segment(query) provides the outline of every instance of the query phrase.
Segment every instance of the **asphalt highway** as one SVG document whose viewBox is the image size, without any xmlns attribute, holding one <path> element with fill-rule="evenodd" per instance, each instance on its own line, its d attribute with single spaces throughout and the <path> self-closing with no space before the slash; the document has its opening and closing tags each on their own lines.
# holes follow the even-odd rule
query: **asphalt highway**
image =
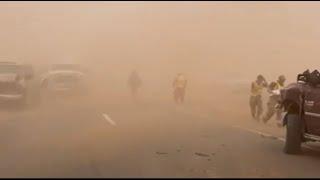
<svg viewBox="0 0 320 180">
<path fill-rule="evenodd" d="M 142 102 L 120 101 L 116 103 L 101 99 L 100 101 L 76 100 L 65 98 L 42 101 L 31 107 L 22 109 L 11 107 L 1 107 L 0 115 L 1 119 L 0 124 L 0 177 L 126 177 L 320 177 L 320 154 L 317 145 L 311 144 L 303 149 L 303 155 L 287 155 L 282 152 L 284 134 L 285 130 L 277 127 L 271 123 L 266 125 L 245 118 L 241 123 L 236 123 L 235 119 L 227 113 L 214 108 L 209 112 L 195 110 L 187 104 L 179 106 L 170 103 L 147 101 Z"/>
</svg>

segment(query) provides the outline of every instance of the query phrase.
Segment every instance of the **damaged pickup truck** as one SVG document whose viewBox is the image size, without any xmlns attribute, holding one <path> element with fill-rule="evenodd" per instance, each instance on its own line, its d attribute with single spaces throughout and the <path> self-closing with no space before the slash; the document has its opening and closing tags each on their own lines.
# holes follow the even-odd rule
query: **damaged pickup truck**
<svg viewBox="0 0 320 180">
<path fill-rule="evenodd" d="M 301 144 L 310 141 L 316 141 L 320 142 L 320 73 L 316 70 L 310 73 L 310 71 L 308 70 L 303 73 L 297 76 L 297 82 L 289 85 L 280 92 L 281 96 L 280 105 L 284 108 L 286 113 L 283 120 L 283 125 L 286 126 L 286 136 L 285 143 L 284 152 L 288 154 L 297 154 L 301 152 Z"/>
</svg>

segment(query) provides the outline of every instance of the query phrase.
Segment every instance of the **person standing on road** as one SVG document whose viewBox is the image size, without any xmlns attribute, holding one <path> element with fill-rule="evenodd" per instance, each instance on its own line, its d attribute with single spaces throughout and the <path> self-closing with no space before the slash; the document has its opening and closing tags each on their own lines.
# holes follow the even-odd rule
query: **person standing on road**
<svg viewBox="0 0 320 180">
<path fill-rule="evenodd" d="M 280 91 L 285 87 L 285 83 L 286 79 L 284 75 L 280 75 L 278 78 L 277 82 L 279 90 L 279 97 L 280 95 Z M 282 115 L 281 117 L 283 110 L 282 108 L 277 108 L 276 111 L 278 123 L 278 126 L 282 125 L 281 124 L 281 122 L 280 122 L 282 118 Z"/>
<path fill-rule="evenodd" d="M 284 75 L 281 75 L 278 77 L 277 84 L 279 88 L 279 89 L 283 89 L 284 88 L 286 79 Z"/>
<path fill-rule="evenodd" d="M 257 120 L 258 122 L 260 119 L 260 117 L 263 112 L 262 101 L 262 94 L 263 88 L 267 87 L 267 83 L 265 79 L 262 75 L 258 75 L 256 80 L 251 84 L 251 94 L 249 102 L 251 111 L 252 118 Z"/>
<path fill-rule="evenodd" d="M 182 73 L 179 73 L 175 78 L 173 83 L 174 93 L 173 91 L 174 95 L 174 99 L 176 104 L 180 104 L 184 103 L 185 94 L 185 90 L 187 85 L 187 81 L 185 77 Z"/>
<path fill-rule="evenodd" d="M 282 109 L 281 109 L 277 107 L 278 102 L 280 99 L 280 90 L 285 87 L 284 86 L 285 80 L 286 80 L 284 75 L 280 75 L 282 76 L 279 76 L 277 81 L 271 83 L 269 88 L 268 91 L 270 93 L 269 100 L 267 104 L 268 109 L 263 119 L 263 122 L 266 123 L 270 120 L 275 113 L 276 113 L 276 117 L 277 123 L 280 128 L 281 124 L 281 119 Z"/>
<path fill-rule="evenodd" d="M 128 85 L 131 91 L 131 94 L 134 99 L 138 98 L 137 97 L 138 89 L 141 88 L 142 82 L 142 81 L 137 71 L 135 69 L 130 75 L 128 81 Z"/>
</svg>

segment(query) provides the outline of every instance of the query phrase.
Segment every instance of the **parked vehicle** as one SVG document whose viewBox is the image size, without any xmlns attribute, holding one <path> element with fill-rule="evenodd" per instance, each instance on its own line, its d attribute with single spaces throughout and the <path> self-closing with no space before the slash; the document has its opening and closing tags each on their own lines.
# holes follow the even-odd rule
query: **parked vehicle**
<svg viewBox="0 0 320 180">
<path fill-rule="evenodd" d="M 42 95 L 49 95 L 53 96 L 68 95 L 66 96 L 74 95 L 78 95 L 82 94 L 86 92 L 86 89 L 85 74 L 79 70 L 79 65 L 75 64 L 59 64 L 57 65 L 53 65 L 50 71 L 45 74 L 41 80 L 41 87 Z"/>
<path fill-rule="evenodd" d="M 25 105 L 27 100 L 27 81 L 33 78 L 33 69 L 31 65 L 27 65 L 21 64 L 14 62 L 0 62 L 0 101 L 3 102 L 13 101 L 21 105 Z"/>
<path fill-rule="evenodd" d="M 284 152 L 290 154 L 295 154 L 301 152 L 301 144 L 308 141 L 320 141 L 320 73 L 316 70 L 311 73 L 308 70 L 303 73 L 297 76 L 297 82 L 289 85 L 285 88 L 281 90 L 281 100 L 280 105 L 285 108 L 286 115 L 284 116 L 283 123 L 286 127 L 286 139 L 285 143 Z"/>
</svg>

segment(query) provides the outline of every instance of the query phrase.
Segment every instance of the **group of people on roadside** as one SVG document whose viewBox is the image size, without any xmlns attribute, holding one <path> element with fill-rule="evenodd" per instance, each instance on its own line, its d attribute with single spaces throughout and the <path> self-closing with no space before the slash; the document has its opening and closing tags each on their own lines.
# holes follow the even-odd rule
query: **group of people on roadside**
<svg viewBox="0 0 320 180">
<path fill-rule="evenodd" d="M 280 109 L 277 105 L 280 98 L 280 90 L 284 87 L 286 79 L 284 75 L 280 75 L 277 80 L 272 82 L 268 84 L 266 80 L 262 75 L 258 75 L 256 80 L 251 84 L 251 88 L 250 103 L 249 101 L 251 112 L 252 118 L 258 121 L 262 120 L 265 124 L 266 123 L 276 114 L 276 118 L 278 126 L 281 126 L 282 112 L 284 110 Z M 267 110 L 265 114 L 263 114 L 263 102 L 262 98 L 263 90 L 266 89 L 269 95 L 269 98 L 267 104 Z"/>
<path fill-rule="evenodd" d="M 284 75 L 280 75 L 276 81 L 269 83 L 266 80 L 262 75 L 258 75 L 256 80 L 251 84 L 251 93 L 249 102 L 252 118 L 258 121 L 262 120 L 266 124 L 275 114 L 279 127 L 281 124 L 281 116 L 283 110 L 277 107 L 278 102 L 280 98 L 280 89 L 284 88 L 286 79 Z M 186 87 L 187 87 L 187 80 L 182 73 L 178 73 L 174 79 L 173 84 L 173 99 L 176 104 L 182 104 L 184 103 Z M 131 94 L 134 100 L 137 100 L 137 94 L 142 85 L 142 81 L 137 71 L 134 70 L 130 75 L 128 81 L 128 85 L 131 91 Z M 263 115 L 263 104 L 262 95 L 265 88 L 269 95 L 267 106 L 267 111 Z"/>
<path fill-rule="evenodd" d="M 174 100 L 176 104 L 182 104 L 184 103 L 186 87 L 187 87 L 187 80 L 183 74 L 181 73 L 180 73 L 174 78 L 173 85 L 173 94 Z M 142 85 L 142 81 L 137 71 L 134 70 L 130 75 L 128 81 L 128 85 L 131 91 L 131 94 L 134 100 L 137 100 L 137 94 Z"/>
</svg>

